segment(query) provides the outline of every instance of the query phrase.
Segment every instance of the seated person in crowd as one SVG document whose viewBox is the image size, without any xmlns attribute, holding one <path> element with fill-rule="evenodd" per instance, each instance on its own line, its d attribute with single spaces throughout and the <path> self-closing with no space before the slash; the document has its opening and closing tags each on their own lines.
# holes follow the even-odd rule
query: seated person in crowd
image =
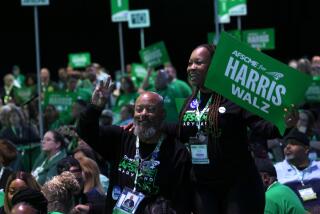
<svg viewBox="0 0 320 214">
<path fill-rule="evenodd" d="M 83 211 L 87 211 L 93 214 L 97 213 L 95 214 L 104 213 L 105 203 L 105 193 L 99 178 L 100 171 L 95 161 L 89 158 L 84 157 L 79 159 L 79 161 L 83 174 L 84 183 L 82 192 L 85 194 L 88 201 L 88 204 L 82 204 L 76 205 L 74 209 L 79 212 Z M 95 206 L 92 206 L 91 202 L 95 201 Z"/>
<path fill-rule="evenodd" d="M 19 210 L 19 206 L 15 208 L 16 207 L 14 206 L 19 204 L 24 203 L 30 206 L 25 212 L 20 212 L 21 213 L 28 214 L 28 212 L 34 214 L 47 214 L 47 211 L 48 201 L 45 197 L 41 191 L 32 189 L 30 188 L 25 188 L 15 193 L 12 199 L 12 205 L 13 207 L 11 211 L 12 214 L 16 213 L 20 213 L 18 212 Z M 34 210 L 35 211 L 31 212 L 33 210 L 29 208 L 33 208 Z M 20 209 L 22 209 L 21 206 Z"/>
<path fill-rule="evenodd" d="M 320 162 L 318 161 L 311 160 L 308 158 L 309 146 L 309 140 L 306 134 L 301 132 L 294 128 L 285 138 L 285 149 L 284 147 L 285 160 L 276 164 L 275 165 L 277 176 L 279 182 L 288 186 L 297 194 L 303 203 L 304 207 L 308 210 L 313 209 L 313 207 L 320 206 Z"/>
<path fill-rule="evenodd" d="M 17 159 L 17 155 L 18 153 L 15 146 L 10 142 L 9 141 L 4 139 L 0 139 L 0 189 L 4 189 L 6 184 L 9 177 L 13 171 L 12 170 L 9 166 L 12 162 Z"/>
<path fill-rule="evenodd" d="M 39 142 L 39 136 L 37 130 L 32 126 L 25 121 L 25 118 L 21 109 L 13 105 L 11 106 L 7 116 L 8 118 L 8 123 L 6 127 L 2 127 L 4 128 L 0 131 L 0 137 L 3 138 L 7 139 L 14 143 L 15 145 L 19 145 L 28 143 L 32 143 Z"/>
<path fill-rule="evenodd" d="M 37 182 L 31 174 L 25 172 L 19 171 L 10 175 L 7 182 L 5 190 L 4 202 L 4 206 L 0 208 L 0 214 L 5 213 L 10 213 L 10 212 L 12 208 L 12 201 L 13 197 L 18 191 L 23 189 L 26 188 L 30 188 L 34 190 L 40 191 L 41 189 L 40 185 Z"/>
<path fill-rule="evenodd" d="M 76 159 L 71 156 L 67 156 L 67 157 L 59 161 L 57 168 L 58 174 L 60 174 L 63 172 L 68 171 L 72 173 L 74 175 L 80 186 L 80 188 L 78 192 L 73 196 L 74 206 L 73 211 L 77 212 L 84 211 L 91 213 L 100 213 L 99 210 L 104 210 L 105 206 L 105 203 L 102 204 L 100 200 L 96 200 L 96 198 L 86 194 L 84 192 L 85 182 L 80 164 Z"/>
<path fill-rule="evenodd" d="M 65 146 L 65 142 L 63 137 L 59 132 L 55 131 L 51 130 L 53 131 L 47 131 L 44 136 L 42 143 L 42 151 L 40 155 L 36 160 L 32 170 L 32 174 L 41 185 L 43 185 L 46 181 L 50 180 L 53 176 L 57 175 L 57 163 L 66 156 Z"/>
<path fill-rule="evenodd" d="M 264 159 L 256 159 L 256 165 L 262 179 L 266 192 L 266 201 L 264 213 L 267 214 L 280 214 L 278 213 L 302 214 L 306 213 L 306 212 L 301 202 L 296 194 L 288 187 L 282 184 L 277 181 L 277 176 L 276 171 L 270 160 Z"/>
<path fill-rule="evenodd" d="M 42 188 L 42 191 L 47 199 L 48 199 L 48 212 L 51 213 L 70 213 L 72 209 L 74 206 L 73 196 L 79 192 L 80 190 L 80 186 L 75 176 L 70 172 L 65 171 L 60 175 L 55 176 L 49 181 L 44 184 Z"/>
</svg>

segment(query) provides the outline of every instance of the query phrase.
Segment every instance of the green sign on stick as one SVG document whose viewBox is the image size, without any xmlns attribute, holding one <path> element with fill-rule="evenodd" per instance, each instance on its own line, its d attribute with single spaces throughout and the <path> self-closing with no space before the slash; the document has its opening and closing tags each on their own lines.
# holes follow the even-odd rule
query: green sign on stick
<svg viewBox="0 0 320 214">
<path fill-rule="evenodd" d="M 284 109 L 291 109 L 291 104 L 297 104 L 304 100 L 305 91 L 312 81 L 311 77 L 296 70 L 238 41 L 223 31 L 221 35 L 217 48 L 206 78 L 205 86 L 213 90 L 247 110 L 271 122 L 277 126 L 282 135 L 285 130 L 285 126 L 284 117 L 286 113 Z"/>
<path fill-rule="evenodd" d="M 232 36 L 240 41 L 241 41 L 241 31 L 239 30 L 229 30 L 225 32 L 229 33 Z M 207 36 L 208 40 L 208 43 L 212 44 L 214 40 L 215 36 L 215 33 L 213 32 L 209 32 Z"/>
<path fill-rule="evenodd" d="M 266 50 L 275 49 L 275 32 L 273 28 L 265 28 L 267 29 L 262 29 L 244 30 L 242 33 L 243 42 L 247 43 L 248 44 L 253 48 L 260 50 Z"/>
<path fill-rule="evenodd" d="M 307 102 L 315 103 L 315 102 L 319 103 L 320 101 L 320 76 L 314 76 L 311 84 L 308 88 L 305 95 L 305 98 Z"/>
<path fill-rule="evenodd" d="M 229 23 L 230 21 L 229 11 L 228 4 L 228 0 L 218 0 L 218 15 L 219 23 L 225 24 L 223 23 Z"/>
<path fill-rule="evenodd" d="M 90 53 L 72 53 L 74 54 L 69 54 L 69 65 L 73 68 L 83 68 L 91 64 L 91 57 Z"/>
<path fill-rule="evenodd" d="M 228 4 L 229 14 L 231 16 L 242 16 L 247 15 L 247 9 L 246 0 L 228 0 Z"/>
<path fill-rule="evenodd" d="M 112 22 L 126 22 L 127 20 L 128 13 L 129 7 L 129 0 L 111 0 L 111 6 Z"/>
<path fill-rule="evenodd" d="M 170 62 L 169 56 L 164 42 L 157 42 L 159 43 L 155 43 L 139 51 L 139 53 L 141 60 L 146 67 L 150 67 L 154 68 L 160 65 L 163 65 Z"/>
</svg>

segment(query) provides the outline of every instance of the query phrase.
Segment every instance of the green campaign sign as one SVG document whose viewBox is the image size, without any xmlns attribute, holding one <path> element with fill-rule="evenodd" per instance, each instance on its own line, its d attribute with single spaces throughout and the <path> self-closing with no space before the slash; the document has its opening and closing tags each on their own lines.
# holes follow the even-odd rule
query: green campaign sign
<svg viewBox="0 0 320 214">
<path fill-rule="evenodd" d="M 56 108 L 60 113 L 65 112 L 71 112 L 71 109 L 73 104 L 77 98 L 77 94 L 73 92 L 66 92 L 63 91 L 59 92 L 49 92 L 45 94 L 45 100 L 44 105 L 46 106 L 50 104 L 56 107 Z"/>
<path fill-rule="evenodd" d="M 139 53 L 141 60 L 146 67 L 150 67 L 154 68 L 160 65 L 163 65 L 170 62 L 169 56 L 164 42 L 159 42 L 149 46 L 144 49 L 140 50 Z"/>
<path fill-rule="evenodd" d="M 69 54 L 69 65 L 73 68 L 83 68 L 91 64 L 91 57 L 90 53 L 72 53 L 74 54 Z"/>
<path fill-rule="evenodd" d="M 21 104 L 30 100 L 35 93 L 35 88 L 33 87 L 24 87 L 20 88 L 16 88 L 14 92 L 15 92 L 15 96 L 16 100 L 19 104 Z"/>
<path fill-rule="evenodd" d="M 132 63 L 131 66 L 131 75 L 137 78 L 144 79 L 146 77 L 147 73 L 147 69 L 141 64 L 136 63 Z"/>
<path fill-rule="evenodd" d="M 129 0 L 111 0 L 111 6 L 112 22 L 126 22 L 127 20 L 128 13 L 129 7 Z"/>
<path fill-rule="evenodd" d="M 246 0 L 228 0 L 229 15 L 232 16 L 240 16 L 247 15 L 247 9 Z"/>
<path fill-rule="evenodd" d="M 320 76 L 314 76 L 311 84 L 308 88 L 305 95 L 305 98 L 307 102 L 320 102 Z"/>
<path fill-rule="evenodd" d="M 240 41 L 241 41 L 241 31 L 239 30 L 230 30 L 225 32 L 229 33 L 232 36 Z M 215 38 L 215 33 L 213 32 L 209 32 L 207 36 L 208 40 L 208 43 L 212 44 Z"/>
<path fill-rule="evenodd" d="M 213 90 L 247 110 L 271 122 L 277 126 L 282 135 L 285 130 L 284 114 L 286 115 L 285 108 L 290 109 L 292 104 L 297 104 L 304 100 L 305 91 L 312 81 L 311 77 L 296 70 L 238 41 L 223 31 L 221 35 L 217 48 L 206 78 L 205 86 Z"/>
<path fill-rule="evenodd" d="M 247 43 L 248 44 L 253 48 L 261 50 L 275 49 L 275 32 L 273 28 L 269 28 L 265 29 L 261 29 L 245 30 L 242 33 L 243 42 Z"/>
<path fill-rule="evenodd" d="M 229 23 L 230 21 L 229 10 L 228 5 L 228 1 L 230 0 L 218 0 L 218 17 L 219 23 Z"/>
</svg>

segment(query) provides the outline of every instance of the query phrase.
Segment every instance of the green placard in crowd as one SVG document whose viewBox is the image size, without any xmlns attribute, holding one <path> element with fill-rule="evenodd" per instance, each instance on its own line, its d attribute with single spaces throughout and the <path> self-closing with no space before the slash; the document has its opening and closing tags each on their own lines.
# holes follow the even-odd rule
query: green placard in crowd
<svg viewBox="0 0 320 214">
<path fill-rule="evenodd" d="M 247 15 L 247 9 L 246 0 L 228 0 L 229 15 L 232 16 L 242 16 Z"/>
<path fill-rule="evenodd" d="M 240 41 L 241 41 L 241 31 L 239 30 L 230 30 L 225 32 L 229 33 L 232 36 Z M 208 40 L 208 43 L 211 44 L 213 43 L 215 37 L 215 33 L 214 32 L 210 32 L 210 34 L 209 32 L 207 36 Z"/>
<path fill-rule="evenodd" d="M 238 41 L 223 31 L 221 35 L 217 48 L 206 78 L 205 86 L 215 91 L 247 110 L 271 122 L 277 126 L 282 135 L 285 130 L 285 126 L 284 117 L 286 113 L 284 109 L 291 109 L 291 104 L 297 104 L 304 100 L 305 91 L 312 81 L 311 77 L 296 70 Z"/>
<path fill-rule="evenodd" d="M 230 0 L 218 0 L 218 17 L 219 23 L 229 23 L 230 21 L 229 11 L 228 2 Z"/>
<path fill-rule="evenodd" d="M 141 64 L 136 63 L 132 63 L 131 66 L 131 75 L 135 77 L 140 79 L 144 79 L 146 77 L 147 73 L 147 69 Z"/>
<path fill-rule="evenodd" d="M 275 49 L 275 32 L 273 28 L 265 28 L 267 29 L 262 29 L 244 30 L 242 33 L 243 42 L 247 43 L 248 44 L 253 48 L 260 50 L 268 50 Z"/>
<path fill-rule="evenodd" d="M 320 101 L 320 76 L 314 76 L 311 84 L 308 88 L 306 92 L 305 97 L 306 101 L 309 102 L 313 103 L 315 102 L 319 103 Z"/>
<path fill-rule="evenodd" d="M 155 43 L 149 46 L 144 49 L 140 50 L 139 53 L 141 60 L 146 67 L 150 67 L 154 68 L 158 66 L 166 64 L 170 62 L 169 56 L 164 42 L 157 42 L 159 43 Z"/>
<path fill-rule="evenodd" d="M 111 0 L 111 10 L 112 18 L 111 16 L 112 22 L 126 22 L 127 20 L 128 13 L 129 9 L 129 0 Z"/>
<path fill-rule="evenodd" d="M 84 52 L 86 53 L 75 53 L 69 54 L 69 65 L 73 68 L 83 68 L 91 64 L 91 57 L 90 53 Z"/>
<path fill-rule="evenodd" d="M 20 88 L 16 88 L 14 92 L 15 92 L 15 96 L 16 100 L 19 104 L 22 104 L 30 100 L 35 93 L 35 88 L 31 87 L 24 87 Z"/>
<path fill-rule="evenodd" d="M 45 94 L 45 100 L 44 105 L 46 106 L 50 104 L 55 106 L 57 110 L 61 113 L 65 113 L 70 114 L 73 103 L 75 102 L 77 98 L 77 94 L 73 92 L 66 92 L 63 91 L 59 92 L 49 92 Z"/>
</svg>

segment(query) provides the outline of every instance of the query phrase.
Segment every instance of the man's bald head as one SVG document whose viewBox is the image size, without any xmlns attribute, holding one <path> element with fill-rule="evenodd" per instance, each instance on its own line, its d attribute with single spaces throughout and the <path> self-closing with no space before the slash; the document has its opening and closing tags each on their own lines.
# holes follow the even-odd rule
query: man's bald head
<svg viewBox="0 0 320 214">
<path fill-rule="evenodd" d="M 136 100 L 136 103 L 143 101 L 141 100 L 151 102 L 157 104 L 158 104 L 163 107 L 164 103 L 163 98 L 162 96 L 154 92 L 146 91 L 147 92 L 143 92 Z"/>
<path fill-rule="evenodd" d="M 160 128 L 165 118 L 164 102 L 163 98 L 159 94 L 152 92 L 143 92 L 137 99 L 135 105 L 134 119 L 135 127 L 135 133 L 143 142 L 152 141 L 153 137 L 157 135 L 160 131 Z"/>
</svg>

